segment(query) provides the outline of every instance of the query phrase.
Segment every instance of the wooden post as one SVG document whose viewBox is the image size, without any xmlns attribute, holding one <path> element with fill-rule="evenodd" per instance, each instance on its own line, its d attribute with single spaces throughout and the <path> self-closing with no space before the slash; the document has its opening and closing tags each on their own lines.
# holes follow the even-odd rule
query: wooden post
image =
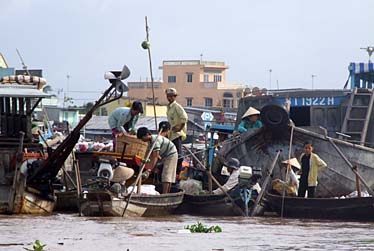
<svg viewBox="0 0 374 251">
<path fill-rule="evenodd" d="M 142 179 L 139 179 L 137 185 L 136 183 L 137 187 L 137 194 L 140 194 L 141 193 Z M 141 175 L 141 173 L 138 174 Z"/>
<path fill-rule="evenodd" d="M 147 47 L 149 61 L 150 73 L 152 88 L 152 97 L 154 113 L 155 123 L 155 129 L 158 130 L 157 116 L 156 114 L 155 101 L 154 84 L 153 72 L 152 68 L 151 51 L 150 46 Z M 145 17 L 146 31 L 146 40 L 149 45 L 149 29 L 148 25 L 147 16 Z"/>
<path fill-rule="evenodd" d="M 75 171 L 76 178 L 77 190 L 77 203 L 79 214 L 80 217 L 81 215 L 81 203 L 82 187 L 80 172 L 79 163 L 77 159 L 75 157 L 74 153 L 72 153 L 73 155 L 73 163 Z"/>
<path fill-rule="evenodd" d="M 356 173 L 355 175 L 356 179 L 356 186 L 358 197 L 361 197 L 361 186 L 359 177 Z M 358 170 L 357 166 L 355 166 L 353 167 L 356 172 L 357 172 L 357 168 Z"/>
</svg>

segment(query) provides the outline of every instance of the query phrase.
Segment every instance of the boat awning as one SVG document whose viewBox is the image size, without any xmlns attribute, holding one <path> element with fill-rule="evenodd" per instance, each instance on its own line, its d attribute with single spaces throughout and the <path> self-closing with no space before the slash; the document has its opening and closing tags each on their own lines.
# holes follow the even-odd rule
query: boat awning
<svg viewBox="0 0 374 251">
<path fill-rule="evenodd" d="M 370 89 L 374 87 L 374 64 L 371 62 L 367 63 L 350 63 L 349 68 L 350 73 L 351 87 L 352 89 L 356 87 L 359 88 L 368 88 Z"/>
<path fill-rule="evenodd" d="M 374 72 L 374 63 L 352 63 L 351 62 L 349 70 L 350 68 L 351 72 L 353 72 L 357 74 L 360 73 L 365 73 Z"/>
<path fill-rule="evenodd" d="M 49 97 L 52 95 L 42 92 L 44 91 L 38 90 L 36 86 L 14 85 L 0 85 L 0 97 L 16 97 L 37 98 L 42 98 Z"/>
</svg>

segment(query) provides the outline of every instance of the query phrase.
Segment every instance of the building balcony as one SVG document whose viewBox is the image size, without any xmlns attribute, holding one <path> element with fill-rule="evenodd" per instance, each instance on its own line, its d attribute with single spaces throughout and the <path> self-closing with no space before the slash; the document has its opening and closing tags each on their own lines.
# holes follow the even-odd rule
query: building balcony
<svg viewBox="0 0 374 251">
<path fill-rule="evenodd" d="M 203 88 L 208 89 L 217 89 L 217 82 L 201 82 Z"/>
<path fill-rule="evenodd" d="M 142 89 L 146 88 L 148 89 L 152 88 L 152 83 L 150 82 L 128 82 L 128 85 L 129 89 Z M 160 88 L 162 86 L 162 82 L 154 82 L 154 86 L 155 90 L 156 88 Z"/>
</svg>

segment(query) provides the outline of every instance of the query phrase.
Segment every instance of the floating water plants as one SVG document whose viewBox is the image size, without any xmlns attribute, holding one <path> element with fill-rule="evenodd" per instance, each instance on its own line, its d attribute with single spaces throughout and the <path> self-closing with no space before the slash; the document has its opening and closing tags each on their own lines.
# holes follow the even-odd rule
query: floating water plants
<svg viewBox="0 0 374 251">
<path fill-rule="evenodd" d="M 26 250 L 31 251 L 44 251 L 44 246 L 45 248 L 46 244 L 43 244 L 39 241 L 41 240 L 36 240 L 34 244 L 33 245 L 32 249 L 27 248 L 23 248 Z"/>
<path fill-rule="evenodd" d="M 197 222 L 197 224 L 189 225 L 188 225 L 184 228 L 190 230 L 191 233 L 209 233 L 216 232 L 214 233 L 222 232 L 222 228 L 219 226 L 218 225 L 216 226 L 207 227 L 207 226 L 200 222 Z"/>
</svg>

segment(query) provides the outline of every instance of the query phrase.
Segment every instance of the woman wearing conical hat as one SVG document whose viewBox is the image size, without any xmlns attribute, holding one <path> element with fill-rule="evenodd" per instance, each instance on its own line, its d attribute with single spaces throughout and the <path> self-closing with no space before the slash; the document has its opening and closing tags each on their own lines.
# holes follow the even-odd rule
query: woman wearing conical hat
<svg viewBox="0 0 374 251">
<path fill-rule="evenodd" d="M 249 108 L 242 117 L 242 120 L 238 127 L 238 131 L 240 132 L 244 132 L 248 130 L 249 129 L 257 128 L 261 128 L 262 127 L 262 123 L 259 119 L 260 111 L 252 107 L 249 107 Z"/>
<path fill-rule="evenodd" d="M 272 189 L 278 193 L 282 195 L 284 191 L 284 193 L 288 196 L 297 196 L 298 189 L 299 185 L 298 176 L 297 178 L 296 172 L 300 171 L 301 167 L 301 166 L 297 159 L 293 158 L 288 160 L 282 161 L 282 167 L 284 167 L 283 173 L 284 171 L 286 175 L 286 179 L 287 180 L 283 181 L 279 179 L 276 179 L 272 181 Z"/>
</svg>

